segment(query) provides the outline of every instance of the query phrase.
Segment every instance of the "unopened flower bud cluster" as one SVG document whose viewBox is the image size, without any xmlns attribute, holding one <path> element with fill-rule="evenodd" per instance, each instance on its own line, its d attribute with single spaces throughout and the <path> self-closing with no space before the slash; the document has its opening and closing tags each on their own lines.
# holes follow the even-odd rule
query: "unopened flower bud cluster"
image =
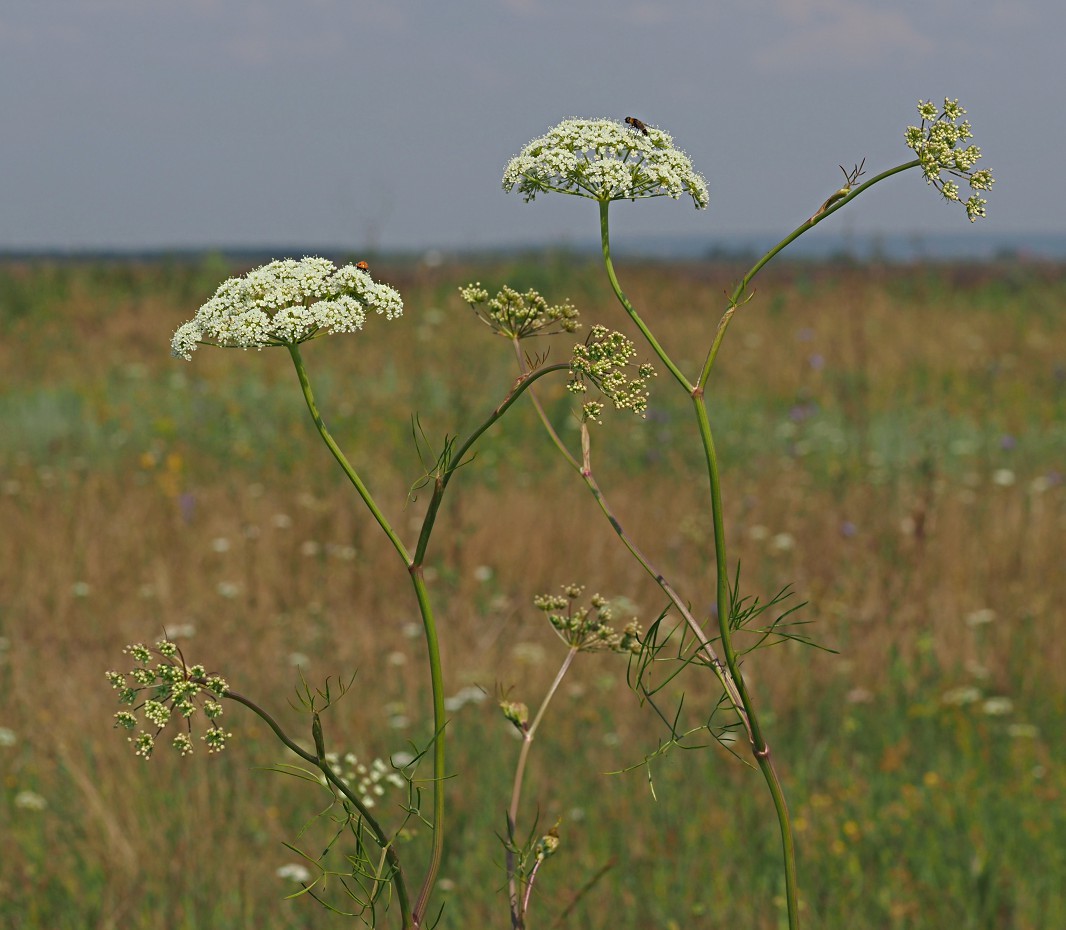
<svg viewBox="0 0 1066 930">
<path fill-rule="evenodd" d="M 243 276 L 229 279 L 219 286 L 214 296 L 200 308 L 195 317 L 178 328 L 172 339 L 172 355 L 188 360 L 199 343 L 225 347 L 254 348 L 297 344 L 327 333 L 353 332 L 362 329 L 369 309 L 390 319 L 400 316 L 403 308 L 401 296 L 393 288 L 374 282 L 368 273 L 354 264 L 336 268 L 327 258 L 306 257 L 301 260 L 274 261 Z"/>
<path fill-rule="evenodd" d="M 957 181 L 941 177 L 943 173 L 966 180 L 972 191 L 989 191 L 994 181 L 990 169 L 974 170 L 974 166 L 981 155 L 980 148 L 973 144 L 962 146 L 973 136 L 969 120 L 961 120 L 967 111 L 957 101 L 945 98 L 942 110 L 931 102 L 919 101 L 918 110 L 922 120 L 921 127 L 909 126 L 905 133 L 906 144 L 918 154 L 927 182 L 936 187 L 946 200 L 964 203 L 968 218 L 973 222 L 979 217 L 986 216 L 985 206 L 987 201 L 974 192 L 963 202 Z"/>
<path fill-rule="evenodd" d="M 620 653 L 636 653 L 640 651 L 640 627 L 636 620 L 631 620 L 619 633 L 609 624 L 613 619 L 613 612 L 608 600 L 598 593 L 589 598 L 590 607 L 578 606 L 577 602 L 582 596 L 585 587 L 577 585 L 563 586 L 563 595 L 542 594 L 534 598 L 534 606 L 546 614 L 549 621 L 557 633 L 568 645 L 581 651 L 608 650 Z"/>
<path fill-rule="evenodd" d="M 346 753 L 343 757 L 336 753 L 330 752 L 325 755 L 326 761 L 344 784 L 356 794 L 366 808 L 374 807 L 378 799 L 385 795 L 387 786 L 404 788 L 406 781 L 382 759 L 376 757 L 369 765 L 359 761 L 354 753 Z"/>
<path fill-rule="evenodd" d="M 648 403 L 647 381 L 656 375 L 653 367 L 646 363 L 639 364 L 635 377 L 630 377 L 626 371 L 636 352 L 635 344 L 623 334 L 600 325 L 594 325 L 585 343 L 575 345 L 570 365 L 571 379 L 567 387 L 572 393 L 585 393 L 590 382 L 619 410 L 629 410 L 643 417 Z M 596 401 L 583 404 L 583 419 L 597 421 L 604 406 Z"/>
<path fill-rule="evenodd" d="M 533 849 L 534 858 L 539 861 L 543 860 L 554 854 L 557 850 L 561 842 L 557 828 L 553 827 L 548 833 L 539 838 Z"/>
<path fill-rule="evenodd" d="M 512 339 L 520 339 L 536 335 L 547 335 L 563 332 L 571 333 L 579 329 L 578 312 L 567 300 L 557 305 L 549 305 L 546 299 L 532 288 L 523 294 L 505 285 L 494 298 L 478 283 L 460 288 L 460 293 L 464 301 L 468 303 L 482 321 L 499 334 Z"/>
<path fill-rule="evenodd" d="M 528 707 L 524 702 L 501 701 L 499 705 L 504 717 L 509 721 L 520 731 L 524 733 L 528 729 L 529 711 Z"/>
<path fill-rule="evenodd" d="M 695 171 L 687 155 L 675 147 L 669 132 L 646 126 L 646 133 L 613 119 L 568 119 L 559 123 L 544 135 L 530 142 L 506 165 L 502 185 L 507 192 L 516 187 L 528 203 L 540 192 L 556 191 L 604 202 L 666 196 L 679 199 L 683 193 L 690 195 L 697 209 L 707 208 L 708 190 L 705 179 Z"/>
<path fill-rule="evenodd" d="M 119 702 L 133 708 L 115 713 L 115 726 L 132 732 L 142 726 L 140 718 L 152 725 L 128 737 L 138 755 L 146 759 L 151 758 L 157 738 L 174 718 L 184 722 L 184 731 L 173 737 L 172 746 L 183 756 L 192 754 L 191 720 L 199 709 L 210 722 L 210 728 L 200 737 L 210 752 L 222 751 L 232 734 L 225 731 L 218 722 L 223 712 L 222 704 L 216 699 L 226 695 L 228 684 L 218 675 L 208 675 L 202 665 L 187 665 L 177 646 L 168 640 L 163 640 L 150 647 L 140 643 L 129 645 L 123 651 L 137 663 L 127 674 L 109 670 L 106 675 L 113 688 L 119 692 Z"/>
</svg>

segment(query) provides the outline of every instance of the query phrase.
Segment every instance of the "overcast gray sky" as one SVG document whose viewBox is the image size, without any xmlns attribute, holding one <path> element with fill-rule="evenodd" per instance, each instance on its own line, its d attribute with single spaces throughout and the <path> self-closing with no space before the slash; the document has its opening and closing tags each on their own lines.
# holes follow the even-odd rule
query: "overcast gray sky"
<svg viewBox="0 0 1066 930">
<path fill-rule="evenodd" d="M 635 116 L 668 130 L 710 182 L 711 208 L 697 213 L 688 200 L 616 205 L 613 229 L 631 235 L 688 234 L 712 237 L 790 231 L 841 183 L 839 168 L 866 157 L 871 174 L 909 159 L 901 137 L 919 98 L 959 97 L 995 178 L 985 232 L 1064 232 L 1061 164 L 1066 145 L 1064 110 L 1066 11 L 1064 0 L 702 0 L 299 0 L 1 0 L 0 16 L 0 248 L 132 248 L 282 245 L 352 249 L 487 246 L 549 241 L 586 245 L 598 241 L 596 210 L 590 202 L 549 194 L 528 205 L 499 187 L 504 163 L 526 143 L 566 116 Z M 836 232 L 964 232 L 970 228 L 961 208 L 944 205 L 916 171 L 889 180 L 836 217 Z"/>
</svg>

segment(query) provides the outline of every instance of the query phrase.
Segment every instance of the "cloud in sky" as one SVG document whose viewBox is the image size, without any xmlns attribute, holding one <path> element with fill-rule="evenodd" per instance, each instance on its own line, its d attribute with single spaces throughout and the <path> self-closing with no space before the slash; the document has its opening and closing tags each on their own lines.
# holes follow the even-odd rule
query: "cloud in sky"
<svg viewBox="0 0 1066 930">
<path fill-rule="evenodd" d="M 902 9 L 890 9 L 848 0 L 782 0 L 777 4 L 782 19 L 789 27 L 756 52 L 753 62 L 765 72 L 801 71 L 819 67 L 841 71 L 874 65 L 886 65 L 899 60 L 916 61 L 935 50 L 935 44 Z"/>
<path fill-rule="evenodd" d="M 442 5 L 396 0 L 156 0 L 68 0 L 45 4 L 9 4 L 0 13 L 0 202 L 0 247 L 139 247 L 261 244 L 369 246 L 471 246 L 543 240 L 585 241 L 596 232 L 585 205 L 552 196 L 527 206 L 500 191 L 502 166 L 523 144 L 566 116 L 637 116 L 669 130 L 711 182 L 711 209 L 702 215 L 673 203 L 619 205 L 619 227 L 635 232 L 711 236 L 793 228 L 837 186 L 838 164 L 860 161 L 882 169 L 907 158 L 901 135 L 919 98 L 959 97 L 970 110 L 977 138 L 998 177 L 986 229 L 1062 230 L 1061 212 L 1044 187 L 1066 142 L 1058 82 L 1066 3 L 1044 0 L 984 9 L 959 0 L 899 0 L 888 6 L 868 0 L 660 0 L 456 0 Z M 857 231 L 959 230 L 967 224 L 913 177 L 898 179 L 840 219 Z M 1015 144 L 1038 134 L 1040 146 Z"/>
</svg>

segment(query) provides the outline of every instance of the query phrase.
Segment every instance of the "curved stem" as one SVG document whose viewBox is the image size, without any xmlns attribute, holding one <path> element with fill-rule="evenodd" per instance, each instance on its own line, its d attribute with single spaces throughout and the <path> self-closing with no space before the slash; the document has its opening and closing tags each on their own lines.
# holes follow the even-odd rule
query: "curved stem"
<svg viewBox="0 0 1066 930">
<path fill-rule="evenodd" d="M 294 363 L 304 397 L 313 421 L 321 437 L 359 494 L 365 504 L 404 562 L 409 565 L 411 560 L 404 545 L 374 501 L 368 490 L 328 430 L 318 410 L 298 345 L 290 342 L 287 347 Z"/>
<path fill-rule="evenodd" d="M 555 371 L 568 370 L 569 366 L 565 364 L 555 364 L 532 371 L 525 370 L 512 386 L 505 398 L 471 434 L 464 442 L 449 453 L 448 459 L 435 479 L 434 486 L 415 551 L 415 562 L 419 564 L 423 561 L 438 511 L 445 491 L 457 469 L 476 442 L 515 402 L 536 380 Z"/>
<path fill-rule="evenodd" d="M 601 235 L 605 262 L 612 287 L 623 307 L 645 335 L 651 345 L 692 399 L 705 454 L 711 499 L 716 571 L 716 597 L 719 631 L 725 664 L 715 660 L 713 666 L 747 733 L 752 753 L 766 782 L 775 806 L 781 836 L 789 924 L 790 930 L 799 930 L 798 892 L 794 844 L 790 818 L 782 787 L 760 727 L 751 698 L 746 688 L 737 653 L 732 641 L 731 608 L 728 580 L 723 511 L 718 463 L 704 397 L 704 383 L 729 321 L 746 284 L 769 257 L 755 268 L 736 290 L 717 333 L 701 378 L 696 386 L 691 385 L 672 364 L 658 343 L 651 335 L 621 290 L 610 259 L 606 204 L 601 204 Z M 816 216 L 776 248 L 770 257 L 819 220 Z M 587 461 L 582 473 L 591 472 Z M 846 202 L 846 197 L 834 209 Z"/>
<path fill-rule="evenodd" d="M 535 733 L 549 705 L 579 650 L 576 646 L 571 646 L 539 708 L 532 722 L 523 732 L 523 742 L 516 768 L 508 817 L 509 840 L 513 842 L 521 796 L 525 769 Z M 520 905 L 515 872 L 515 854 L 509 846 L 506 855 L 513 928 L 524 928 L 529 897 L 528 891 Z"/>
<path fill-rule="evenodd" d="M 747 730 L 747 721 L 740 694 L 732 680 L 727 666 L 717 654 L 710 639 L 681 596 L 665 576 L 655 567 L 629 534 L 625 531 L 594 476 L 588 452 L 584 453 L 584 462 L 580 462 L 574 458 L 550 422 L 535 392 L 530 390 L 530 398 L 546 431 L 567 462 L 582 478 L 597 504 L 619 538 L 633 557 L 666 595 L 697 640 L 710 665 L 723 687 L 734 709 Z M 582 423 L 583 450 L 588 448 L 587 425 Z M 516 343 L 515 349 L 520 367 L 526 371 L 525 361 Z"/>
<path fill-rule="evenodd" d="M 537 395 L 536 391 L 530 389 L 529 394 L 530 400 L 545 430 L 553 443 L 566 460 L 569 465 L 577 471 L 581 468 L 580 464 L 570 452 L 552 424 Z M 512 342 L 520 370 L 525 375 L 529 373 L 528 366 L 521 350 L 519 341 L 516 337 Z"/>
<path fill-rule="evenodd" d="M 444 688 L 438 636 L 434 617 L 424 580 L 421 563 L 413 560 L 327 428 L 318 410 L 298 346 L 290 343 L 288 348 L 298 375 L 305 400 L 313 420 L 323 440 L 332 453 L 408 569 L 415 591 L 423 624 L 430 673 L 434 726 L 433 777 L 433 841 L 429 865 L 413 910 L 405 918 L 405 925 L 416 928 L 421 926 L 442 858 L 444 833 L 445 725 Z"/>
<path fill-rule="evenodd" d="M 441 863 L 444 837 L 445 725 L 444 687 L 438 634 L 424 579 L 422 565 L 418 564 L 409 568 L 422 618 L 430 668 L 434 726 L 433 761 L 433 840 L 430 862 L 413 911 L 413 926 L 420 927 L 425 914 Z"/>
<path fill-rule="evenodd" d="M 698 392 L 693 399 L 701 437 L 704 446 L 710 487 L 716 563 L 716 600 L 720 635 L 724 657 L 742 703 L 751 750 L 770 791 L 778 820 L 785 876 L 787 910 L 790 930 L 799 930 L 798 882 L 792 825 L 782 785 L 772 761 L 770 749 L 763 736 L 756 712 L 741 671 L 739 659 L 732 641 L 731 604 L 728 580 L 723 511 L 718 462 L 712 434 L 702 392 Z"/>
<path fill-rule="evenodd" d="M 698 381 L 699 389 L 705 387 L 733 313 L 740 304 L 749 285 L 759 271 L 779 253 L 799 237 L 874 185 L 894 175 L 921 165 L 920 160 L 914 159 L 883 172 L 851 190 L 848 194 L 825 209 L 820 211 L 803 223 L 760 258 L 736 286 L 729 298 L 729 306 L 722 318 Z"/>
<path fill-rule="evenodd" d="M 660 360 L 686 392 L 691 393 L 694 387 L 673 362 L 637 313 L 622 290 L 616 275 L 610 253 L 608 210 L 609 201 L 599 201 L 602 252 L 609 280 L 616 296 L 627 314 L 637 326 Z"/>
<path fill-rule="evenodd" d="M 538 710 L 532 722 L 526 729 L 523 735 L 523 744 L 517 765 L 508 815 L 512 825 L 517 821 L 518 809 L 520 802 L 524 772 L 529 751 L 537 729 L 550 703 L 574 659 L 578 651 L 577 647 L 571 647 L 566 656 Z"/>
<path fill-rule="evenodd" d="M 405 927 L 413 926 L 409 897 L 406 882 L 399 858 L 394 845 L 375 818 L 356 794 L 336 774 L 322 756 L 309 753 L 288 737 L 276 720 L 263 708 L 248 698 L 228 689 L 222 696 L 245 706 L 264 721 L 283 745 L 300 758 L 318 768 L 335 788 L 352 803 L 373 834 L 376 841 L 383 851 L 390 866 L 393 882 L 395 887 L 403 921 Z M 199 683 L 207 684 L 197 679 L 193 679 Z"/>
</svg>

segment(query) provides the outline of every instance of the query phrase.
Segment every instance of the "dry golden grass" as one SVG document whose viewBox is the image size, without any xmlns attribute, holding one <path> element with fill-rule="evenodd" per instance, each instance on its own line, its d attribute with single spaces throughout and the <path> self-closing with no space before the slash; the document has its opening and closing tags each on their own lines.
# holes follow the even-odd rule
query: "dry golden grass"
<svg viewBox="0 0 1066 930">
<path fill-rule="evenodd" d="M 28 314 L 5 322 L 0 364 L 10 404 L 65 387 L 82 398 L 81 416 L 100 425 L 116 421 L 138 440 L 100 455 L 90 433 L 5 440 L 0 507 L 0 634 L 8 643 L 0 670 L 0 720 L 19 740 L 0 755 L 8 797 L 0 823 L 16 837 L 0 865 L 0 898 L 12 901 L 8 926 L 46 926 L 64 900 L 70 919 L 52 926 L 249 926 L 276 911 L 278 926 L 325 925 L 309 901 L 282 906 L 274 867 L 293 858 L 279 846 L 312 811 L 294 784 L 250 769 L 282 758 L 260 726 L 230 709 L 236 741 L 222 758 L 136 760 L 110 723 L 115 701 L 101 673 L 121 665 L 123 644 L 193 627 L 184 648 L 241 692 L 268 700 L 287 725 L 304 725 L 287 703 L 300 653 L 312 683 L 357 672 L 354 691 L 329 722 L 335 744 L 382 756 L 426 735 L 421 723 L 397 733 L 384 721 L 401 713 L 420 721 L 427 711 L 416 611 L 404 573 L 303 421 L 295 380 L 280 353 L 197 352 L 190 366 L 167 359 L 164 340 L 210 290 L 196 292 L 191 272 L 145 268 L 74 271 Z M 1008 696 L 1046 722 L 1063 717 L 1064 494 L 1053 474 L 1063 467 L 1065 390 L 1053 372 L 1066 361 L 1062 275 L 1058 269 L 875 269 L 796 266 L 768 275 L 734 324 L 712 386 L 712 418 L 719 422 L 731 562 L 741 560 L 744 590 L 765 599 L 790 583 L 816 638 L 842 656 L 784 645 L 756 655 L 749 665 L 757 693 L 777 721 L 793 719 L 825 697 L 862 689 L 876 702 L 903 668 L 935 660 L 945 689 L 981 666 L 983 692 Z M 443 510 L 430 560 L 450 692 L 470 683 L 517 692 L 532 704 L 555 670 L 518 644 L 554 645 L 529 606 L 531 595 L 573 580 L 634 601 L 647 625 L 665 602 L 618 542 L 575 477 L 542 444 L 526 409 L 491 435 Z M 401 289 L 409 307 L 403 322 L 311 346 L 306 354 L 312 377 L 323 377 L 323 407 L 403 536 L 413 541 L 423 501 L 404 499 L 420 468 L 410 452 L 408 410 L 417 409 L 433 441 L 473 425 L 513 378 L 506 353 L 459 303 L 453 286 L 478 276 L 489 287 L 504 281 L 505 269 L 478 267 L 432 271 L 382 267 L 375 272 Z M 624 525 L 703 616 L 713 599 L 706 498 L 683 402 L 636 427 L 611 420 L 596 437 L 593 462 Z M 559 711 L 556 754 L 534 764 L 530 782 L 546 823 L 569 807 L 553 767 L 585 750 L 572 785 L 585 806 L 620 804 L 596 773 L 638 761 L 661 734 L 626 692 L 621 665 L 597 658 L 576 679 Z M 685 370 L 695 369 L 737 269 L 651 266 L 627 271 L 632 299 Z M 468 837 L 466 824 L 480 816 L 498 824 L 512 745 L 488 705 L 465 712 L 453 764 L 479 788 L 455 788 L 458 845 L 449 861 L 453 880 L 469 859 L 500 860 L 494 836 Z M 617 318 L 590 271 L 516 266 L 509 271 L 576 299 L 588 319 Z M 638 864 L 669 834 L 628 816 L 617 839 Z M 205 395 L 227 413 L 225 422 L 197 421 L 192 436 L 156 404 L 197 405 Z M 833 449 L 788 409 L 813 402 L 846 440 Z M 969 454 L 947 455 L 942 431 L 968 422 L 983 442 Z M 50 804 L 31 829 L 9 798 L 34 789 Z M 475 894 L 501 924 L 504 913 L 492 879 Z M 262 408 L 243 406 L 234 391 L 248 381 L 265 393 Z M 712 798 L 706 823 L 744 834 Z M 270 441 L 240 431 L 266 417 L 277 425 Z M 713 694 L 709 681 L 691 679 L 690 704 Z M 972 629 L 964 618 L 987 607 L 998 620 Z M 31 291 L 38 268 L 7 271 Z M 498 771 L 474 774 L 486 755 L 498 757 Z M 996 437 L 1010 434 L 1018 449 L 998 451 Z"/>
</svg>

